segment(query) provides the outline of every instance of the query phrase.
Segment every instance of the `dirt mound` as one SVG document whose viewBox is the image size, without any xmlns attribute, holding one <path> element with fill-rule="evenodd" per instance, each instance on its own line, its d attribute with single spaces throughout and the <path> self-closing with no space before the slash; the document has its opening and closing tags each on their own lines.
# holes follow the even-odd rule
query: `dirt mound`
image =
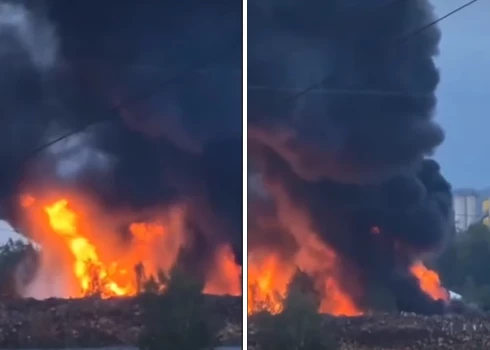
<svg viewBox="0 0 490 350">
<path fill-rule="evenodd" d="M 0 300 L 0 348 L 59 347 L 83 347 L 117 345 L 135 345 L 142 328 L 143 315 L 142 298 L 118 298 L 101 300 L 97 298 L 71 299 L 49 299 L 40 301 L 32 299 L 6 299 Z M 224 343 L 229 343 L 231 338 L 236 337 L 240 340 L 241 334 L 236 334 L 241 327 L 241 298 L 209 296 L 205 298 L 214 316 L 223 320 L 224 329 L 216 336 Z"/>
<path fill-rule="evenodd" d="M 348 318 L 325 316 L 324 323 L 325 330 L 335 335 L 340 345 L 340 350 L 437 350 L 443 349 L 450 350 L 475 350 L 490 349 L 490 314 L 453 314 L 433 316 L 425 316 L 410 314 L 378 314 L 376 315 Z M 254 333 L 254 326 L 249 328 L 249 338 L 253 345 Z"/>
<path fill-rule="evenodd" d="M 345 345 L 342 349 L 460 349 L 471 350 L 490 349 L 490 317 L 486 315 L 457 315 L 425 316 L 401 314 L 403 315 L 380 315 L 350 319 L 330 320 L 329 324 L 333 327 L 337 326 L 337 333 Z"/>
</svg>

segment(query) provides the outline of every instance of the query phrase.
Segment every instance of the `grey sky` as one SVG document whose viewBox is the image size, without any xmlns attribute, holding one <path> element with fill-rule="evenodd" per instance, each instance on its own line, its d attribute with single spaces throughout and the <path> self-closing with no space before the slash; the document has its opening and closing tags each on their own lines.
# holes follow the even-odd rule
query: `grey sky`
<svg viewBox="0 0 490 350">
<path fill-rule="evenodd" d="M 488 38 L 490 34 L 490 0 L 480 0 L 467 8 L 444 20 L 440 24 L 442 31 L 442 41 L 440 47 L 440 55 L 437 60 L 438 65 L 441 71 L 441 81 L 438 91 L 438 103 L 436 119 L 446 131 L 446 140 L 436 153 L 436 159 L 440 161 L 443 172 L 448 180 L 456 187 L 469 187 L 480 188 L 490 186 L 490 87 L 490 42 Z M 439 17 L 469 1 L 467 0 L 432 0 Z"/>
</svg>

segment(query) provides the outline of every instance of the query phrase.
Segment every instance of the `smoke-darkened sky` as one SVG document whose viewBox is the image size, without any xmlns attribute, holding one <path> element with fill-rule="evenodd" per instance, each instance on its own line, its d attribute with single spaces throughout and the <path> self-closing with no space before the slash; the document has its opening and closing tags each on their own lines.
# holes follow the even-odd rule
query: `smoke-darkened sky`
<svg viewBox="0 0 490 350">
<path fill-rule="evenodd" d="M 490 96 L 487 84 L 490 79 L 490 69 L 488 63 L 490 59 L 490 47 L 484 44 L 490 33 L 490 24 L 486 18 L 490 10 L 490 2 L 482 0 L 453 16 L 441 22 L 442 38 L 440 46 L 441 53 L 437 59 L 437 64 L 441 71 L 441 81 L 438 88 L 438 102 L 436 118 L 446 132 L 446 139 L 436 152 L 436 157 L 440 162 L 445 175 L 454 187 L 485 187 L 490 185 L 490 163 L 488 159 L 488 135 L 490 131 L 490 123 L 488 119 L 488 103 Z M 437 14 L 441 16 L 466 2 L 466 0 L 433 0 Z M 9 231 L 1 229 L 0 234 L 1 240 L 10 235 Z"/>
<path fill-rule="evenodd" d="M 0 166 L 11 170 L 0 174 L 0 197 L 2 201 L 2 218 L 15 223 L 13 207 L 18 205 L 17 194 L 30 186 L 38 189 L 48 183 L 60 186 L 77 187 L 82 184 L 105 202 L 107 211 L 124 202 L 138 210 L 165 202 L 169 206 L 178 201 L 194 202 L 196 214 L 188 214 L 197 221 L 187 229 L 205 236 L 204 231 L 236 232 L 234 245 L 241 244 L 242 185 L 241 51 L 242 29 L 241 1 L 208 1 L 152 2 L 126 1 L 115 6 L 105 3 L 94 6 L 94 2 L 47 0 L 36 2 L 0 3 L 0 66 L 4 71 L 0 95 L 2 100 Z M 93 124 L 87 130 L 26 162 L 33 151 L 48 141 L 86 124 Z M 103 166 L 99 166 L 98 156 L 86 156 L 89 149 L 104 150 Z M 127 189 L 131 200 L 119 198 Z M 198 247 L 203 251 L 207 249 L 202 244 Z M 237 246 L 236 255 L 242 251 Z M 210 248 L 216 245 L 208 241 Z"/>
<path fill-rule="evenodd" d="M 249 13 L 249 32 L 249 75 L 249 80 L 258 85 L 249 96 L 249 154 L 262 178 L 276 212 L 270 215 L 283 230 L 277 231 L 259 224 L 248 232 L 256 244 L 249 245 L 249 249 L 263 249 L 262 236 L 280 235 L 271 249 L 275 252 L 291 251 L 281 243 L 292 235 L 302 250 L 306 232 L 313 231 L 333 250 L 340 261 L 333 269 L 342 288 L 355 300 L 356 305 L 369 305 L 366 294 L 355 298 L 360 288 L 343 277 L 348 276 L 367 288 L 367 284 L 378 283 L 391 291 L 400 310 L 432 313 L 442 311 L 444 306 L 423 293 L 409 268 L 426 254 L 439 251 L 453 232 L 451 186 L 445 179 L 437 162 L 427 159 L 444 142 L 444 133 L 434 116 L 440 72 L 433 59 L 439 52 L 440 37 L 444 34 L 438 26 L 425 26 L 438 18 L 429 0 L 352 2 L 337 0 L 310 3 L 273 1 L 263 2 L 257 0 Z M 282 52 L 288 47 L 293 53 L 281 62 L 274 62 L 266 68 L 257 68 L 254 63 L 265 59 L 270 51 Z M 329 93 L 304 95 L 300 93 L 322 79 L 321 84 Z M 299 90 L 301 97 L 281 103 L 289 96 L 287 88 Z M 374 225 L 381 234 L 371 234 Z M 310 277 L 316 276 L 316 272 L 309 270 Z M 294 260 L 301 269 L 302 262 Z"/>
</svg>

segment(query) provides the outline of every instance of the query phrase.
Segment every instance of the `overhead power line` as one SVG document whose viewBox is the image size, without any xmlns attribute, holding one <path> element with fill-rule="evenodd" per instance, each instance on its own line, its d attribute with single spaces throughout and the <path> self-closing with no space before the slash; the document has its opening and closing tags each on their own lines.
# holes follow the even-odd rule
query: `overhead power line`
<svg viewBox="0 0 490 350">
<path fill-rule="evenodd" d="M 351 89 L 329 88 L 314 88 L 309 91 L 309 94 L 324 95 L 361 95 L 384 96 L 398 96 L 419 97 L 426 96 L 426 94 L 413 94 L 400 91 L 377 90 L 371 89 Z M 248 89 L 251 90 L 276 91 L 294 92 L 303 91 L 303 89 L 299 88 L 277 87 L 269 86 L 253 85 L 249 85 Z"/>
<path fill-rule="evenodd" d="M 455 14 L 475 3 L 480 0 L 473 0 L 466 3 L 452 11 L 423 26 L 418 28 L 411 32 L 401 37 L 391 44 L 399 44 L 403 43 L 417 35 L 423 32 L 429 28 L 437 24 Z M 321 88 L 324 83 L 329 79 L 329 76 L 325 76 L 319 81 L 300 91 L 290 96 L 285 99 L 284 103 L 292 103 L 308 93 L 317 89 Z M 345 90 L 346 92 L 353 93 L 361 94 L 364 92 L 361 90 Z M 338 90 L 339 89 L 326 90 Z"/>
<path fill-rule="evenodd" d="M 260 59 L 248 64 L 248 70 L 252 70 L 257 67 L 261 66 L 266 63 L 279 61 L 300 51 L 301 49 L 296 50 L 286 50 L 273 57 L 268 57 L 264 59 Z M 410 0 L 387 0 L 386 2 L 379 4 L 375 6 L 371 6 L 369 10 L 372 12 L 379 12 L 379 10 L 384 9 L 388 7 L 404 1 L 412 1 Z M 351 9 L 355 9 L 358 7 L 357 4 L 352 4 L 345 6 Z M 249 7 L 255 4 L 250 5 L 249 3 Z M 364 1 L 366 0 L 361 0 Z"/>
<path fill-rule="evenodd" d="M 410 37 L 414 36 L 423 31 L 437 24 L 445 19 L 470 6 L 479 1 L 480 0 L 472 0 L 462 5 L 454 10 L 449 12 L 445 15 L 431 22 L 424 26 L 423 26 L 411 33 L 410 32 Z"/>
<path fill-rule="evenodd" d="M 118 117 L 118 112 L 127 105 L 133 104 L 152 97 L 167 86 L 172 84 L 187 76 L 188 74 L 193 72 L 207 69 L 211 65 L 221 62 L 223 58 L 228 56 L 229 52 L 233 52 L 234 49 L 241 47 L 242 39 L 242 27 L 240 23 L 238 32 L 233 35 L 228 45 L 226 45 L 220 50 L 210 55 L 204 60 L 198 60 L 198 62 L 194 62 L 184 69 L 168 79 L 160 82 L 154 87 L 131 97 L 114 106 L 107 111 L 107 118 L 97 120 L 93 120 L 78 127 L 65 134 L 62 135 L 42 145 L 35 149 L 17 165 L 23 165 L 43 151 L 57 143 L 83 131 L 92 126 L 97 124 L 113 120 Z"/>
</svg>

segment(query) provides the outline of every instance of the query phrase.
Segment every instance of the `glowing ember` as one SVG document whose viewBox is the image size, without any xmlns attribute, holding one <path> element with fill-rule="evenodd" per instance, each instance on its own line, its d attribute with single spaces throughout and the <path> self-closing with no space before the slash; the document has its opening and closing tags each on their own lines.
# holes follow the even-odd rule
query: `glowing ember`
<svg viewBox="0 0 490 350">
<path fill-rule="evenodd" d="M 440 300 L 449 301 L 449 294 L 447 290 L 441 286 L 441 282 L 439 276 L 435 271 L 428 269 L 420 262 L 416 262 L 411 268 L 411 273 L 419 280 L 419 285 L 423 292 L 430 296 L 434 300 Z"/>
<path fill-rule="evenodd" d="M 35 203 L 35 198 L 30 195 L 22 195 L 20 198 L 21 206 L 25 208 L 27 208 L 31 206 Z"/>
</svg>

